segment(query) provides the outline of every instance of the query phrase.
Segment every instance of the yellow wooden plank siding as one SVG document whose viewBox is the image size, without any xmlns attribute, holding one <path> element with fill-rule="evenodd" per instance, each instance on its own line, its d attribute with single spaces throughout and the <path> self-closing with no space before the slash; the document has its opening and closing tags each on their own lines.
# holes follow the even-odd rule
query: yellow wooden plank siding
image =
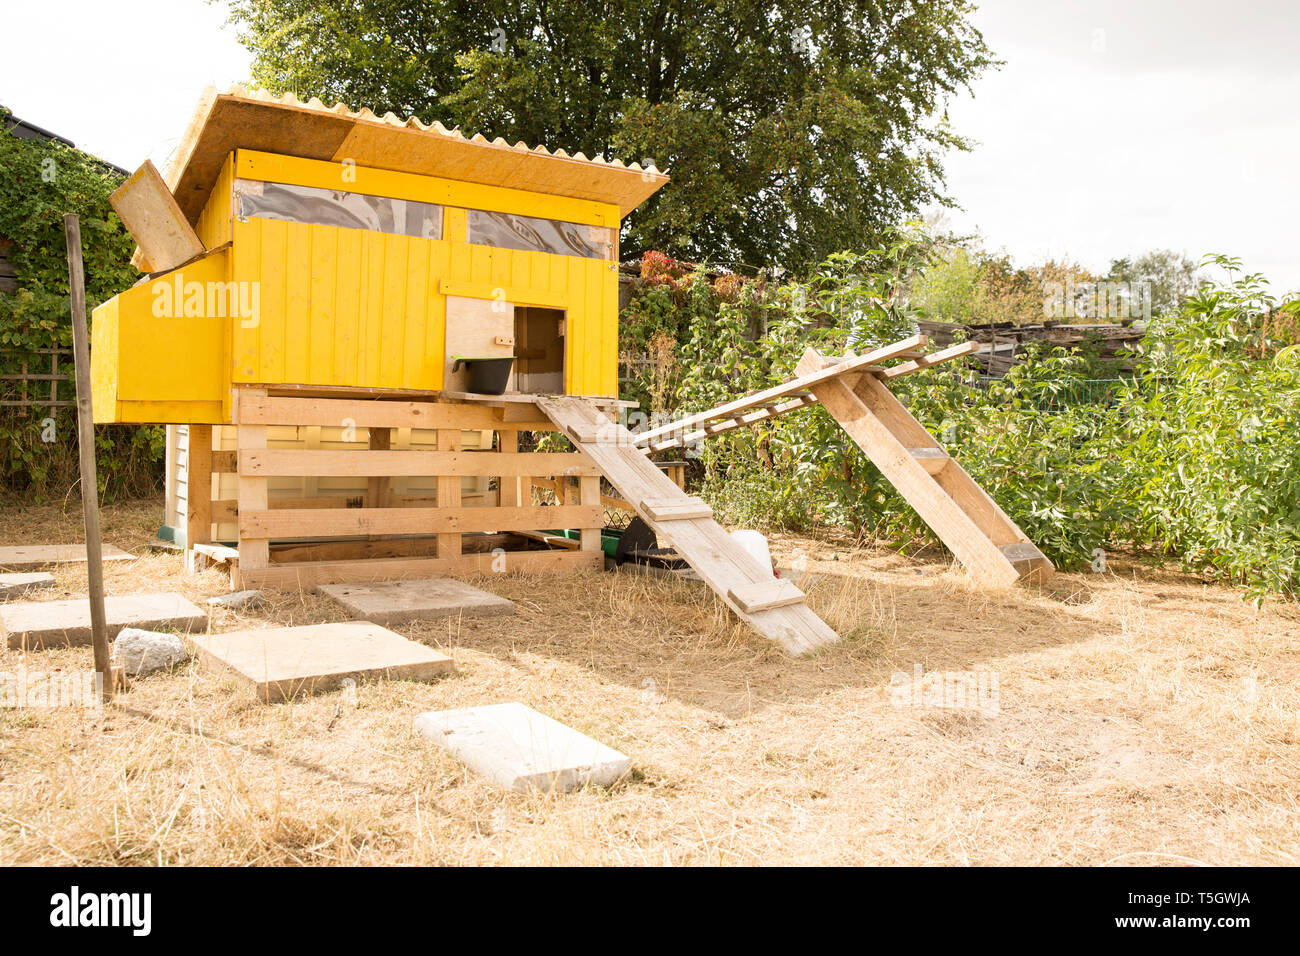
<svg viewBox="0 0 1300 956">
<path fill-rule="evenodd" d="M 252 218 L 234 223 L 234 280 L 260 284 L 260 319 L 254 327 L 232 322 L 234 383 L 293 384 L 433 390 L 442 389 L 446 299 L 439 291 L 439 280 L 454 280 L 491 298 L 491 290 L 509 290 L 517 305 L 567 303 L 566 391 L 582 395 L 616 395 L 617 382 L 617 272 L 612 262 L 325 226 Z"/>
<path fill-rule="evenodd" d="M 230 154 L 226 159 L 195 225 L 195 232 L 206 249 L 212 249 L 231 240 L 231 230 L 233 218 L 233 200 L 234 154 Z"/>
<path fill-rule="evenodd" d="M 228 286 L 229 250 L 220 250 L 116 296 L 93 311 L 92 324 L 92 391 L 97 422 L 166 423 L 184 422 L 217 423 L 228 419 L 228 324 L 238 321 L 239 294 Z"/>
</svg>

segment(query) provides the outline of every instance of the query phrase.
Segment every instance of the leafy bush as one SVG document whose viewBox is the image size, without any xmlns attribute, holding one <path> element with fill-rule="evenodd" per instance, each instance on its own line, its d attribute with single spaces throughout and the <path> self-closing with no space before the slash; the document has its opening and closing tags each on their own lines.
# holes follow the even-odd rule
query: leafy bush
<svg viewBox="0 0 1300 956">
<path fill-rule="evenodd" d="M 6 374 L 49 367 L 49 358 L 37 350 L 70 347 L 72 338 L 63 214 L 77 212 L 81 222 L 87 303 L 89 309 L 131 285 L 139 274 L 129 263 L 134 243 L 112 210 L 107 198 L 122 178 L 82 152 L 58 143 L 16 138 L 0 125 L 0 236 L 17 275 L 17 291 L 0 295 L 0 371 Z M 79 477 L 74 408 L 0 407 L 0 490 L 39 499 L 60 498 L 74 489 Z M 109 498 L 135 496 L 153 492 L 160 486 L 164 431 L 155 425 L 139 428 L 117 426 L 96 431 L 97 459 L 100 493 Z M 59 398 L 73 398 L 72 384 L 63 383 Z"/>
</svg>

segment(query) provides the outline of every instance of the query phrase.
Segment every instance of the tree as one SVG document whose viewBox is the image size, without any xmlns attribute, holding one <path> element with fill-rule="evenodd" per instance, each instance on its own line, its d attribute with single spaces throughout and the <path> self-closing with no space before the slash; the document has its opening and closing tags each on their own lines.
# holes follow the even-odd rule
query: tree
<svg viewBox="0 0 1300 956">
<path fill-rule="evenodd" d="M 232 0 L 232 17 L 254 57 L 253 80 L 276 94 L 288 91 L 460 126 L 468 132 L 657 164 L 675 180 L 629 221 L 622 238 L 625 256 L 656 248 L 690 259 L 803 269 L 844 248 L 868 249 L 882 240 L 885 229 L 933 203 L 952 204 L 943 191 L 943 152 L 970 146 L 947 125 L 946 101 L 995 63 L 979 32 L 968 21 L 974 5 L 964 0 L 831 0 L 815 5 L 786 0 L 603 0 L 492 0 L 471 4 L 442 0 Z"/>
<path fill-rule="evenodd" d="M 1133 260 L 1126 257 L 1112 261 L 1108 281 L 1127 284 L 1132 297 L 1149 302 L 1151 316 L 1167 315 L 1178 310 L 1186 299 L 1198 290 L 1199 283 L 1197 263 L 1187 257 L 1171 250 L 1151 250 Z"/>
</svg>

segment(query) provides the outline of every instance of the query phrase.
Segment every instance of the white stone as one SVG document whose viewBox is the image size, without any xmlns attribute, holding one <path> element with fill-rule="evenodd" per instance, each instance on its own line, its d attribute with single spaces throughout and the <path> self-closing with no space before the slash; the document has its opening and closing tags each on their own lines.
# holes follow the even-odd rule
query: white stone
<svg viewBox="0 0 1300 956">
<path fill-rule="evenodd" d="M 189 659 L 189 651 L 179 637 L 173 634 L 127 627 L 120 631 L 113 644 L 113 658 L 115 663 L 121 666 L 129 676 L 140 677 L 159 670 L 173 668 Z"/>
<path fill-rule="evenodd" d="M 207 604 L 212 607 L 220 607 L 228 609 L 253 608 L 263 606 L 266 602 L 264 593 L 260 590 L 243 590 L 209 598 Z"/>
<path fill-rule="evenodd" d="M 610 786 L 630 770 L 631 758 L 522 704 L 510 703 L 420 714 L 413 723 L 416 732 L 451 753 L 478 774 L 501 787 L 518 793 L 533 790 L 566 792 L 588 785 Z"/>
</svg>

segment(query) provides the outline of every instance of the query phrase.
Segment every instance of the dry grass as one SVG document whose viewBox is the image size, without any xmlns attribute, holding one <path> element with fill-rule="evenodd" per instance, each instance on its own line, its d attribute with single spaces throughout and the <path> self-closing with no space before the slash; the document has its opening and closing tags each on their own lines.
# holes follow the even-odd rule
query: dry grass
<svg viewBox="0 0 1300 956">
<path fill-rule="evenodd" d="M 1300 835 L 1300 649 L 1295 605 L 1250 607 L 1237 593 L 1171 573 L 1113 560 L 1109 575 L 1060 575 L 1046 588 L 982 594 L 946 565 L 828 543 L 780 537 L 773 546 L 784 563 L 808 558 L 813 604 L 847 639 L 810 659 L 792 660 L 738 624 L 700 584 L 639 576 L 590 574 L 571 580 L 499 577 L 483 584 L 517 602 L 517 616 L 397 628 L 454 652 L 459 673 L 432 685 L 400 682 L 360 687 L 354 703 L 339 692 L 288 705 L 259 705 L 244 687 L 196 668 L 140 681 L 108 711 L 0 711 L 0 863 L 278 864 L 283 863 L 645 864 L 852 863 L 959 864 L 1295 864 Z M 497 792 L 412 735 L 410 722 L 421 711 L 519 699 L 632 755 L 634 775 L 609 791 L 591 790 L 552 799 Z M 178 555 L 145 552 L 161 508 L 150 501 L 105 512 L 106 539 L 141 554 L 138 562 L 106 569 L 110 594 L 167 587 L 199 600 L 226 590 L 222 575 L 185 576 Z M 934 670 L 995 672 L 999 680 L 999 713 L 894 707 L 891 675 Z M 283 593 L 265 611 L 214 614 L 214 630 L 324 621 L 336 615 L 329 601 Z M 25 508 L 0 513 L 0 541 L 79 541 L 79 513 Z M 29 653 L 27 667 L 89 668 L 89 648 Z M 84 589 L 82 572 L 60 569 L 58 598 Z M 5 650 L 0 670 L 14 671 L 21 655 Z"/>
</svg>

